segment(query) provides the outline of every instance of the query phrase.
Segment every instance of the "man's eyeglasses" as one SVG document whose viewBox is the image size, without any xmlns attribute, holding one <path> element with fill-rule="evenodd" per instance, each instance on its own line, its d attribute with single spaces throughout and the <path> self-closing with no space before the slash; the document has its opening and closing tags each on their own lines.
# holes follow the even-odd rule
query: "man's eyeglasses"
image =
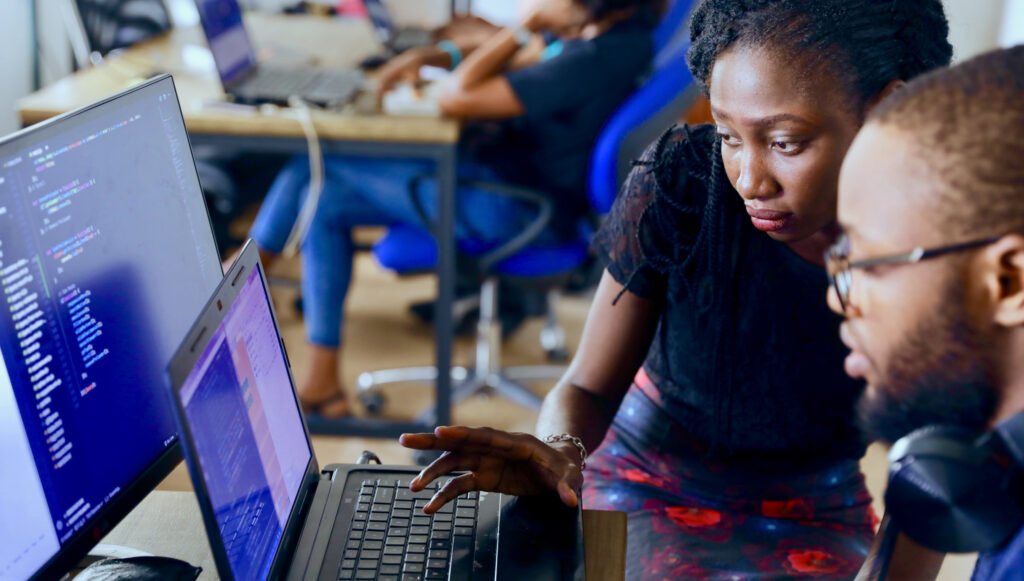
<svg viewBox="0 0 1024 581">
<path fill-rule="evenodd" d="M 849 261 L 849 239 L 844 235 L 840 235 L 839 239 L 830 247 L 825 256 L 826 268 L 831 286 L 835 289 L 842 311 L 846 312 L 850 304 L 851 270 L 857 268 L 869 268 L 882 265 L 915 263 L 937 256 L 992 244 L 1003 236 L 991 237 L 952 245 L 929 249 L 918 247 L 907 253 L 854 261 Z"/>
</svg>

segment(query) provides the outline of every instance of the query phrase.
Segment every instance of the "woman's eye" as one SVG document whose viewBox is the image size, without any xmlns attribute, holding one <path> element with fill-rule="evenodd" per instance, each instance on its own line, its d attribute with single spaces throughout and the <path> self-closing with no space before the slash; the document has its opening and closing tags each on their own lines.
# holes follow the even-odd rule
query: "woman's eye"
<svg viewBox="0 0 1024 581">
<path fill-rule="evenodd" d="M 802 148 L 802 143 L 797 141 L 777 140 L 772 142 L 772 148 L 782 153 L 792 154 L 797 152 Z"/>
<path fill-rule="evenodd" d="M 719 136 L 723 144 L 731 146 L 738 145 L 738 140 L 733 136 L 729 134 L 725 133 L 718 133 L 718 137 Z"/>
</svg>

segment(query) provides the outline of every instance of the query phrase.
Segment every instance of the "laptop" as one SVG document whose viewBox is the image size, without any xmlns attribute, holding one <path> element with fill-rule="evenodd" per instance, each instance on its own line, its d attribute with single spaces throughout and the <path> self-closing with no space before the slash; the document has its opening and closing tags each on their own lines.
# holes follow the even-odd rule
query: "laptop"
<svg viewBox="0 0 1024 581">
<path fill-rule="evenodd" d="M 415 27 L 396 27 L 388 9 L 381 0 L 364 0 L 364 5 L 369 16 L 378 40 L 393 53 L 397 54 L 412 48 L 432 45 L 434 42 L 432 30 Z"/>
<path fill-rule="evenodd" d="M 518 498 L 495 493 L 475 492 L 463 495 L 432 516 L 421 511 L 438 484 L 416 494 L 407 487 L 418 471 L 415 467 L 361 464 L 318 466 L 303 419 L 255 244 L 249 241 L 171 360 L 168 375 L 185 455 L 220 578 L 225 579 L 347 580 L 352 579 L 409 580 L 581 580 L 585 579 L 581 511 L 563 506 L 555 494 Z"/>
<path fill-rule="evenodd" d="M 243 22 L 241 10 L 237 0 L 195 0 L 203 30 L 225 91 L 235 102 L 250 104 L 270 103 L 287 106 L 290 97 L 296 96 L 319 106 L 332 107 L 346 103 L 363 87 L 364 74 L 356 70 L 329 70 L 298 66 L 276 67 L 259 63 Z"/>
</svg>

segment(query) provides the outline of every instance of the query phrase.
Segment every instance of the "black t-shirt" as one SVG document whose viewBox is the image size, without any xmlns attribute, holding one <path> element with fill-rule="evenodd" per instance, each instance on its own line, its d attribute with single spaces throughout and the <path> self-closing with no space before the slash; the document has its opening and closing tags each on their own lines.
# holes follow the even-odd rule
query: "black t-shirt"
<svg viewBox="0 0 1024 581">
<path fill-rule="evenodd" d="M 827 276 L 823 268 L 804 261 L 784 245 L 752 227 L 739 195 L 731 188 L 721 166 L 713 126 L 670 130 L 644 154 L 626 183 L 595 242 L 608 259 L 608 272 L 631 293 L 663 303 L 659 324 L 643 367 L 663 394 L 662 401 L 668 415 L 720 454 L 767 460 L 772 467 L 860 457 L 865 447 L 855 424 L 854 404 L 863 386 L 843 373 L 846 351 L 837 335 L 841 320 L 826 305 Z M 716 196 L 713 183 L 724 184 Z"/>
<path fill-rule="evenodd" d="M 502 124 L 500 139 L 492 139 L 487 146 L 480 146 L 470 138 L 464 145 L 470 156 L 494 168 L 506 180 L 542 191 L 554 198 L 559 211 L 579 216 L 588 208 L 587 194 L 588 172 L 593 148 L 602 129 L 615 110 L 636 90 L 652 58 L 652 18 L 646 13 L 639 14 L 616 24 L 606 32 L 590 40 L 565 40 L 560 54 L 535 65 L 506 73 L 506 77 L 525 110 L 525 115 Z"/>
</svg>

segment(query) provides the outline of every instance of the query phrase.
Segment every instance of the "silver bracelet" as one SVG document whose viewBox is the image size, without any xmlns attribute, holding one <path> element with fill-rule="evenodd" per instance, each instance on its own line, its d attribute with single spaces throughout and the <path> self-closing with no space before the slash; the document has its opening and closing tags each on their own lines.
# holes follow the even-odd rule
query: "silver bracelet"
<svg viewBox="0 0 1024 581">
<path fill-rule="evenodd" d="M 580 469 L 586 469 L 586 461 L 588 454 L 586 449 L 582 441 L 579 437 L 566 433 L 564 433 L 557 435 L 548 435 L 542 441 L 549 444 L 559 442 L 570 442 L 577 448 L 581 457 Z"/>
<path fill-rule="evenodd" d="M 529 43 L 533 36 L 533 33 L 529 30 L 521 26 L 514 28 L 514 37 L 519 47 L 521 48 L 525 47 Z"/>
</svg>

